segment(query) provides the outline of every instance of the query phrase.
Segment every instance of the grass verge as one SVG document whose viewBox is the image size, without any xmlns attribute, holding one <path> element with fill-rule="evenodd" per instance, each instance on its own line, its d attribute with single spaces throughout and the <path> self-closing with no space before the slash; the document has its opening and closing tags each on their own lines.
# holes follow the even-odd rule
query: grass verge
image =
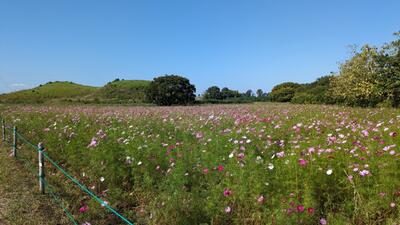
<svg viewBox="0 0 400 225">
<path fill-rule="evenodd" d="M 27 171 L 21 162 L 17 161 L 9 156 L 9 149 L 2 146 L 0 148 L 0 224 L 9 225 L 56 225 L 70 224 L 60 208 L 56 207 L 49 195 L 41 195 L 38 190 L 38 183 L 35 175 Z"/>
</svg>

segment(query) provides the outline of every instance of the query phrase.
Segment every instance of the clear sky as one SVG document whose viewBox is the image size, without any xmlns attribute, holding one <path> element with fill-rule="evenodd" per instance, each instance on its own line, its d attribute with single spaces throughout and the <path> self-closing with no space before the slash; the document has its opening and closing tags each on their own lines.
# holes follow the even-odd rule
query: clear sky
<svg viewBox="0 0 400 225">
<path fill-rule="evenodd" d="M 377 45 L 393 40 L 392 33 L 400 30 L 400 0 L 334 0 L 330 1 L 320 0 L 309 1 L 301 0 L 260 1 L 256 0 L 125 0 L 102 1 L 80 0 L 25 0 L 0 0 L 0 93 L 30 87 L 50 81 L 65 80 L 89 85 L 100 86 L 118 77 L 126 79 L 151 79 L 156 76 L 167 74 L 178 74 L 189 78 L 196 86 L 199 94 L 211 85 L 225 86 L 242 91 L 261 88 L 268 92 L 274 85 L 286 81 L 309 82 L 332 71 L 337 71 L 338 63 L 349 57 L 349 44 L 362 45 L 366 43 Z"/>
</svg>

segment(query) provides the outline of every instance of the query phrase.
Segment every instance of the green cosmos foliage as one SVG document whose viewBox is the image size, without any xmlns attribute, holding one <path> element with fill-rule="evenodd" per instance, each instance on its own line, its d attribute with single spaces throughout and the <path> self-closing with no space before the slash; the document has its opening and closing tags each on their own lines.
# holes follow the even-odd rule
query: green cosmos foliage
<svg viewBox="0 0 400 225">
<path fill-rule="evenodd" d="M 399 224 L 400 184 L 399 143 L 400 111 L 395 109 L 365 109 L 334 106 L 271 104 L 253 104 L 182 107 L 151 107 L 7 106 L 0 109 L 1 114 L 10 123 L 16 124 L 21 132 L 34 143 L 44 142 L 49 155 L 95 193 L 131 220 L 139 224 L 320 224 L 332 224 Z M 56 189 L 69 209 L 78 221 L 94 224 L 124 224 L 95 201 L 90 199 L 47 163 L 46 167 L 47 179 Z M 20 145 L 22 153 L 35 160 L 37 156 L 36 151 Z"/>
</svg>

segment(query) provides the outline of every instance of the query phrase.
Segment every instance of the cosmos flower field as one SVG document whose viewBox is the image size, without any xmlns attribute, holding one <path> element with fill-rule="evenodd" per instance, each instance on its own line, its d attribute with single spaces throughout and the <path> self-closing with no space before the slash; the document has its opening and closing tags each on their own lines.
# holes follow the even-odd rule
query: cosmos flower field
<svg viewBox="0 0 400 225">
<path fill-rule="evenodd" d="M 18 126 L 19 131 L 35 143 L 44 142 L 48 154 L 96 194 L 136 224 L 307 224 L 400 224 L 400 152 L 399 147 L 400 109 L 366 109 L 335 106 L 278 104 L 252 104 L 179 107 L 20 106 L 7 106 L 0 109 L 1 115 Z M 63 202 L 78 221 L 93 224 L 124 224 L 88 197 L 47 164 L 46 179 L 54 185 Z M 35 166 L 37 154 L 20 143 L 20 155 Z"/>
</svg>

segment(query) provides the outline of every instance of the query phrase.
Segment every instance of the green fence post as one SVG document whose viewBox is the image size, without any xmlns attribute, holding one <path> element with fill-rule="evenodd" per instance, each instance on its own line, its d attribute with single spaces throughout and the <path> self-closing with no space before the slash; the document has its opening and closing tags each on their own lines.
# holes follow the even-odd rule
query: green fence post
<svg viewBox="0 0 400 225">
<path fill-rule="evenodd" d="M 15 159 L 17 156 L 17 128 L 15 125 L 13 128 L 13 150 L 12 154 Z"/>
<path fill-rule="evenodd" d="M 39 159 L 39 189 L 42 194 L 45 194 L 45 179 L 44 162 L 43 151 L 45 150 L 44 147 L 43 143 L 39 143 L 38 145 L 39 151 L 38 155 Z"/>
<path fill-rule="evenodd" d="M 2 139 L 3 143 L 4 143 L 6 139 L 5 136 L 5 129 L 6 131 L 5 126 L 5 120 L 6 119 L 2 118 Z"/>
</svg>

